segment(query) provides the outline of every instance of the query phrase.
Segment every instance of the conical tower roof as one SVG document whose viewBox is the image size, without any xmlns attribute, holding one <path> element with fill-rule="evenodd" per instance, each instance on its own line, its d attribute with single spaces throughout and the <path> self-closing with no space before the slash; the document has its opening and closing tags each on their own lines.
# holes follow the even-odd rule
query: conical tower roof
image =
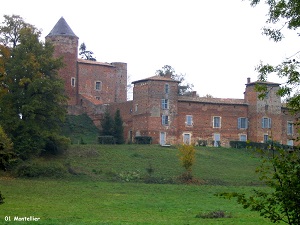
<svg viewBox="0 0 300 225">
<path fill-rule="evenodd" d="M 47 37 L 54 36 L 72 36 L 77 37 L 67 23 L 63 17 L 61 17 L 54 27 L 47 36 Z"/>
</svg>

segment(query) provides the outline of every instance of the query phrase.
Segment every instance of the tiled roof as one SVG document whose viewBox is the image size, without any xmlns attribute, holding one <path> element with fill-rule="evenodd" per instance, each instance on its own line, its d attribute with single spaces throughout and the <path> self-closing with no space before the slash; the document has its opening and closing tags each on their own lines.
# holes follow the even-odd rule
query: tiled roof
<svg viewBox="0 0 300 225">
<path fill-rule="evenodd" d="M 264 81 L 254 81 L 256 82 L 247 83 L 246 86 L 257 85 L 255 84 L 265 85 L 274 86 L 278 86 L 281 84 L 272 82 Z"/>
<path fill-rule="evenodd" d="M 77 37 L 70 27 L 69 26 L 63 17 L 61 17 L 54 27 L 47 36 L 72 36 Z"/>
<path fill-rule="evenodd" d="M 178 99 L 179 101 L 196 102 L 202 103 L 215 104 L 225 104 L 242 105 L 248 105 L 246 104 L 244 99 L 240 99 L 222 98 L 216 98 L 198 97 L 181 96 L 180 95 Z"/>
<path fill-rule="evenodd" d="M 90 60 L 82 59 L 77 59 L 78 62 L 81 63 L 89 64 L 100 65 L 114 67 L 111 63 L 101 62 L 94 61 Z"/>
<path fill-rule="evenodd" d="M 174 82 L 178 82 L 179 84 L 179 81 L 177 81 L 169 77 L 162 76 L 156 75 L 158 76 L 154 76 L 140 80 L 139 80 L 132 82 L 134 84 L 139 82 L 152 81 L 163 81 Z"/>
</svg>

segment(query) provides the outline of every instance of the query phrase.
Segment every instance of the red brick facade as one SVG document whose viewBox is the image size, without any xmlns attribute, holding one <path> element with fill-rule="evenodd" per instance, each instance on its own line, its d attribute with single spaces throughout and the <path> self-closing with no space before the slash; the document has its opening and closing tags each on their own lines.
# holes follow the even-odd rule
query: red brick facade
<svg viewBox="0 0 300 225">
<path fill-rule="evenodd" d="M 86 113 L 92 118 L 96 125 L 100 127 L 100 122 L 106 109 L 113 115 L 119 108 L 124 122 L 124 137 L 129 142 L 134 141 L 135 136 L 151 136 L 154 144 L 176 144 L 185 143 L 196 144 L 199 140 L 206 141 L 208 145 L 215 145 L 228 146 L 231 140 L 248 140 L 256 142 L 263 142 L 271 138 L 283 144 L 293 145 L 297 134 L 294 124 L 295 117 L 291 116 L 287 108 L 283 107 L 281 100 L 276 94 L 280 84 L 267 82 L 263 83 L 269 87 L 265 98 L 260 100 L 254 86 L 259 82 L 251 83 L 248 77 L 243 99 L 232 99 L 197 97 L 195 92 L 190 96 L 182 96 L 178 94 L 178 82 L 168 77 L 155 76 L 133 82 L 133 101 L 127 101 L 127 63 L 104 63 L 78 59 L 78 38 L 62 18 L 45 39 L 55 45 L 55 57 L 64 56 L 65 67 L 58 72 L 65 81 L 65 89 L 69 99 L 69 113 L 75 114 Z"/>
<path fill-rule="evenodd" d="M 54 55 L 56 57 L 63 57 L 65 66 L 58 73 L 65 82 L 65 88 L 66 94 L 69 98 L 68 104 L 71 106 L 81 105 L 84 100 L 93 98 L 107 104 L 115 102 L 123 102 L 127 100 L 127 64 L 118 62 L 110 63 L 104 63 L 88 60 L 78 59 L 78 37 L 73 32 L 69 26 L 62 17 L 57 23 L 52 30 L 46 37 L 46 41 L 52 42 L 55 48 Z"/>
</svg>

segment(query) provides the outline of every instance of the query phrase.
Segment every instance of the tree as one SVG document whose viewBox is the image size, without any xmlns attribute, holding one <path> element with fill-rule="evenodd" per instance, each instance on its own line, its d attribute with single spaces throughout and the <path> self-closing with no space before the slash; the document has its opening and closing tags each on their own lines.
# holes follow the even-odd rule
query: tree
<svg viewBox="0 0 300 225">
<path fill-rule="evenodd" d="M 300 161 L 299 149 L 291 153 L 282 149 L 276 149 L 271 143 L 271 156 L 266 154 L 262 155 L 263 162 L 257 171 L 261 174 L 260 179 L 264 181 L 271 191 L 270 192 L 258 190 L 254 190 L 254 194 L 249 196 L 242 193 L 222 193 L 221 196 L 229 198 L 233 197 L 237 198 L 238 203 L 243 205 L 244 208 L 250 208 L 251 210 L 260 212 L 260 215 L 265 217 L 275 223 L 281 221 L 291 225 L 300 224 Z M 259 81 L 267 81 L 268 76 L 275 73 L 278 76 L 286 80 L 282 85 L 277 93 L 280 97 L 286 97 L 287 105 L 294 114 L 299 113 L 300 107 L 299 83 L 300 79 L 299 74 L 299 62 L 294 58 L 300 51 L 297 51 L 294 55 L 283 60 L 281 64 L 273 65 L 261 63 L 256 69 L 259 72 Z M 281 41 L 284 37 L 283 33 L 284 29 L 295 30 L 300 27 L 300 2 L 297 0 L 271 0 L 266 2 L 269 8 L 267 24 L 272 24 L 273 27 L 264 27 L 263 30 L 265 35 L 269 36 L 270 39 L 276 42 Z M 264 98 L 269 91 L 266 85 L 257 85 L 256 88 L 259 93 L 259 97 Z M 250 0 L 252 7 L 260 3 L 260 0 Z"/>
<path fill-rule="evenodd" d="M 114 123 L 113 119 L 110 114 L 108 110 L 106 110 L 104 114 L 104 116 L 102 120 L 101 121 L 102 132 L 100 133 L 104 136 L 113 136 L 113 133 Z"/>
<path fill-rule="evenodd" d="M 0 63 L 1 94 L 0 99 L 0 124 L 11 139 L 14 144 L 14 152 L 18 154 L 22 159 L 26 159 L 33 155 L 39 155 L 45 148 L 50 139 L 59 136 L 61 122 L 64 120 L 66 112 L 66 97 L 64 93 L 64 82 L 58 77 L 57 72 L 63 65 L 62 58 L 53 58 L 54 47 L 50 42 L 43 43 L 39 41 L 40 32 L 25 23 L 20 21 L 20 17 L 16 16 L 11 17 L 5 16 L 6 20 L 10 22 L 6 26 L 10 28 L 15 24 L 18 38 L 11 42 L 14 44 L 9 48 L 9 58 L 7 55 L 7 47 L 4 42 L 0 43 L 1 48 Z M 0 36 L 11 36 L 4 31 L 12 31 L 2 26 Z M 26 24 L 20 28 L 19 24 Z M 54 139 L 59 140 L 59 138 Z"/>
<path fill-rule="evenodd" d="M 120 111 L 118 108 L 115 113 L 114 120 L 114 133 L 113 137 L 114 135 L 116 142 L 116 144 L 124 144 L 123 122 L 121 116 Z"/>
<path fill-rule="evenodd" d="M 177 81 L 179 81 L 179 88 L 178 93 L 179 95 L 183 95 L 191 91 L 193 87 L 193 85 L 185 82 L 185 74 L 177 74 L 174 69 L 170 66 L 169 65 L 165 65 L 162 67 L 163 68 L 156 71 L 156 75 L 160 76 L 169 77 Z"/>
<path fill-rule="evenodd" d="M 233 197 L 237 199 L 237 202 L 245 208 L 249 208 L 253 211 L 259 211 L 260 215 L 268 219 L 272 222 L 284 222 L 290 225 L 296 225 L 300 224 L 300 194 L 299 190 L 300 184 L 300 156 L 298 151 L 290 152 L 279 149 L 275 149 L 275 147 L 271 145 L 271 151 L 262 152 L 262 163 L 256 172 L 260 174 L 260 179 L 271 189 L 264 189 L 269 191 L 264 191 L 260 189 L 254 189 L 252 195 L 248 196 L 242 193 L 232 192 L 234 193 L 222 193 L 218 195 L 229 199 Z"/>
<path fill-rule="evenodd" d="M 25 22 L 24 22 L 23 18 L 17 15 L 7 16 L 9 15 L 4 15 L 4 21 L 1 23 L 3 24 L 0 28 L 0 43 L 1 43 L 5 46 L 9 47 L 14 48 L 16 47 L 20 40 L 20 31 L 25 28 L 30 28 L 31 30 L 35 30 L 36 28 L 32 25 Z"/>
<path fill-rule="evenodd" d="M 282 63 L 276 65 L 264 64 L 262 61 L 261 64 L 257 66 L 256 70 L 258 71 L 260 81 L 267 81 L 268 75 L 272 74 L 276 74 L 281 78 L 285 80 L 281 86 L 277 94 L 282 97 L 286 98 L 287 105 L 292 111 L 294 114 L 300 110 L 299 82 L 300 78 L 299 69 L 299 62 L 295 59 L 296 55 L 300 52 L 298 48 L 295 54 L 288 58 L 283 59 Z M 267 24 L 272 26 L 267 26 L 263 28 L 264 34 L 268 36 L 272 40 L 276 42 L 281 41 L 284 37 L 284 30 L 295 30 L 300 27 L 300 2 L 297 0 L 274 0 L 270 1 L 265 1 L 268 6 L 268 15 Z M 261 92 L 260 97 L 262 98 L 266 95 L 268 91 L 266 85 L 257 85 L 257 91 Z M 250 0 L 251 6 L 255 6 L 259 4 L 261 0 Z"/>
<path fill-rule="evenodd" d="M 79 50 L 80 50 L 79 54 L 83 60 L 84 59 L 94 61 L 96 61 L 96 57 L 95 59 L 93 56 L 94 53 L 92 51 L 86 50 L 86 46 L 85 43 L 82 43 L 80 46 Z"/>
<path fill-rule="evenodd" d="M 16 158 L 16 154 L 13 151 L 13 144 L 9 137 L 6 134 L 1 126 L 0 127 L 0 170 L 6 171 L 11 164 Z"/>
<path fill-rule="evenodd" d="M 179 159 L 181 163 L 181 165 L 185 168 L 186 172 L 184 173 L 183 178 L 186 180 L 184 181 L 189 181 L 193 179 L 192 171 L 192 167 L 195 161 L 195 149 L 193 145 L 191 145 L 183 144 L 178 147 L 179 153 Z"/>
</svg>

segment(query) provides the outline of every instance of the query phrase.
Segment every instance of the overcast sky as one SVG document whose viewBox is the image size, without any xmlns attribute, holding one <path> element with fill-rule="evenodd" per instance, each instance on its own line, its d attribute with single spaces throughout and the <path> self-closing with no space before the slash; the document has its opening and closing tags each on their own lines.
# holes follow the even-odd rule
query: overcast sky
<svg viewBox="0 0 300 225">
<path fill-rule="evenodd" d="M 3 22 L 3 15 L 20 15 L 27 22 L 42 30 L 42 41 L 51 30 L 60 18 L 64 17 L 71 28 L 79 38 L 79 43 L 85 42 L 87 49 L 93 51 L 97 61 L 106 62 L 126 62 L 128 66 L 128 73 L 130 81 L 134 81 L 155 75 L 155 71 L 166 65 L 172 66 L 176 72 L 186 74 L 186 80 L 194 85 L 194 89 L 201 96 L 209 94 L 214 97 L 227 98 L 243 98 L 247 76 L 254 82 L 257 78 L 257 74 L 253 69 L 261 62 L 280 63 L 285 57 L 289 57 L 300 50 L 294 47 L 297 36 L 297 32 L 290 32 L 285 40 L 279 43 L 275 43 L 261 34 L 266 20 L 267 8 L 263 5 L 253 8 L 249 5 L 249 1 L 235 0 L 226 1 L 222 0 L 207 1 L 193 0 L 91 0 L 87 1 L 61 0 L 44 1 L 36 0 L 15 0 L 11 2 L 2 0 L 0 11 L 0 21 Z M 280 82 L 275 76 L 268 81 Z"/>
</svg>

